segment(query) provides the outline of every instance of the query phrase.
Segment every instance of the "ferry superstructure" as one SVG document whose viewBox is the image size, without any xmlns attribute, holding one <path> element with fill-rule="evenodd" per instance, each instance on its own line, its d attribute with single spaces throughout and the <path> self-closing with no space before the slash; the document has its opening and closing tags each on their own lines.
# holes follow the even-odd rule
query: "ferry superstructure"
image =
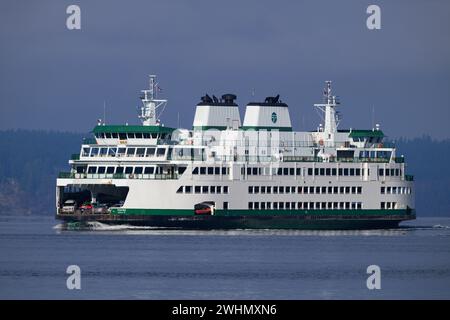
<svg viewBox="0 0 450 320">
<path fill-rule="evenodd" d="M 166 107 L 167 100 L 157 98 L 158 86 L 155 76 L 150 76 L 149 89 L 142 91 L 140 114 L 141 125 L 108 125 L 100 120 L 93 130 L 93 138 L 83 140 L 79 154 L 74 154 L 69 162 L 71 171 L 58 174 L 56 192 L 56 218 L 71 222 L 94 221 L 173 228 L 210 229 L 249 228 L 312 229 L 364 229 L 397 227 L 400 221 L 415 219 L 413 175 L 408 175 L 404 157 L 397 155 L 395 145 L 384 141 L 385 137 L 379 126 L 368 130 L 349 129 L 339 130 L 339 101 L 332 91 L 331 82 L 327 80 L 322 103 L 313 105 L 323 116 L 323 123 L 314 131 L 296 131 L 292 129 L 288 105 L 277 96 L 265 98 L 262 102 L 247 103 L 242 123 L 235 95 L 226 93 L 219 98 L 206 94 L 196 106 L 192 129 L 171 128 L 160 124 L 158 112 Z"/>
</svg>

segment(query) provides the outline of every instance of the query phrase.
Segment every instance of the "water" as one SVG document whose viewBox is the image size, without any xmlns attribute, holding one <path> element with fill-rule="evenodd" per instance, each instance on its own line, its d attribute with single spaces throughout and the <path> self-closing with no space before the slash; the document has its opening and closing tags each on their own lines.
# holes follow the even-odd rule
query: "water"
<svg viewBox="0 0 450 320">
<path fill-rule="evenodd" d="M 26 217 L 0 216 L 0 299 L 39 299 L 293 299 L 361 299 L 450 298 L 450 218 L 425 218 L 404 224 L 404 228 L 395 230 L 373 231 L 289 231 L 275 230 L 183 231 L 146 229 L 142 230 L 123 226 L 110 227 L 100 224 L 93 224 L 93 231 L 63 231 L 53 217 Z M 368 290 L 366 286 L 366 267 L 373 264 L 381 267 L 381 290 Z M 68 290 L 66 286 L 66 267 L 74 264 L 81 268 L 81 290 Z"/>
</svg>

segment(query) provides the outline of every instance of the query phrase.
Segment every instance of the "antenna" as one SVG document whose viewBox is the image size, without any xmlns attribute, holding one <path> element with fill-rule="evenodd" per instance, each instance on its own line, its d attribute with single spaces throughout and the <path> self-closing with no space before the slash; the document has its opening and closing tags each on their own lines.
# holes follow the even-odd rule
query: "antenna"
<svg viewBox="0 0 450 320">
<path fill-rule="evenodd" d="M 372 106 L 372 128 L 374 128 L 375 124 L 375 108 L 376 107 Z"/>
<path fill-rule="evenodd" d="M 103 109 L 103 123 L 106 124 L 106 100 L 104 100 Z"/>
<path fill-rule="evenodd" d="M 141 112 L 139 116 L 141 120 L 143 125 L 153 126 L 160 125 L 159 118 L 164 110 L 167 104 L 167 100 L 163 99 L 157 99 L 157 91 L 161 90 L 156 79 L 156 75 L 149 75 L 149 89 L 142 90 L 143 95 L 141 97 L 142 104 L 141 108 Z M 162 108 L 158 115 L 156 114 L 157 108 Z"/>
<path fill-rule="evenodd" d="M 326 85 L 323 93 L 324 99 L 324 103 L 318 104 L 313 105 L 318 108 L 321 113 L 320 115 L 324 121 L 323 132 L 329 135 L 337 131 L 338 126 L 340 121 L 340 117 L 337 113 L 336 108 L 340 103 L 335 95 L 332 94 L 331 81 L 325 81 Z"/>
</svg>

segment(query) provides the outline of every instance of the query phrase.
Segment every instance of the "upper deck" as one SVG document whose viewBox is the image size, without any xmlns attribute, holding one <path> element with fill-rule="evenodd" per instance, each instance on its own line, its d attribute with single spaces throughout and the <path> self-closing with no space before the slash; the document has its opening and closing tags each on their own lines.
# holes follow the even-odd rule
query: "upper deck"
<svg viewBox="0 0 450 320">
<path fill-rule="evenodd" d="M 235 102 L 236 96 L 232 94 L 224 94 L 220 100 L 215 96 L 204 95 L 198 104 L 195 114 L 192 129 L 173 128 L 161 125 L 157 112 L 158 108 L 164 108 L 167 100 L 156 99 L 156 77 L 150 76 L 150 90 L 143 90 L 141 114 L 142 125 L 107 125 L 101 121 L 92 131 L 93 137 L 84 140 L 79 154 L 74 154 L 69 162 L 72 167 L 71 173 L 84 174 L 93 174 L 89 170 L 98 167 L 115 174 L 122 172 L 112 168 L 130 165 L 138 167 L 140 172 L 142 165 L 159 165 L 163 168 L 192 163 L 210 165 L 217 164 L 231 166 L 235 164 L 245 167 L 260 164 L 266 166 L 279 166 L 283 164 L 297 163 L 340 163 L 361 165 L 375 163 L 389 165 L 388 169 L 400 170 L 404 173 L 404 157 L 396 155 L 396 149 L 392 142 L 385 142 L 385 135 L 378 124 L 374 129 L 364 130 L 356 129 L 338 130 L 341 117 L 338 111 L 339 101 L 331 92 L 331 82 L 327 82 L 324 94 L 324 102 L 314 105 L 323 115 L 323 123 L 314 131 L 293 131 L 291 124 L 288 105 L 280 100 L 280 96 L 266 98 L 264 102 L 252 102 L 247 104 L 244 121 L 241 122 L 238 106 Z"/>
</svg>

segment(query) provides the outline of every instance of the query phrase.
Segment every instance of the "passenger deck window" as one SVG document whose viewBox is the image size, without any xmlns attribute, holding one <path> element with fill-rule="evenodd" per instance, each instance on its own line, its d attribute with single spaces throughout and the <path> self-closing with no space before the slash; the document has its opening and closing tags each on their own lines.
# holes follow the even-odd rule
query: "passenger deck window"
<svg viewBox="0 0 450 320">
<path fill-rule="evenodd" d="M 118 156 L 122 156 L 125 155 L 126 151 L 126 148 L 118 148 L 117 154 Z"/>
<path fill-rule="evenodd" d="M 90 149 L 88 146 L 87 148 L 83 148 L 82 152 L 82 156 L 84 157 L 88 157 L 89 155 Z"/>
<path fill-rule="evenodd" d="M 155 148 L 147 148 L 146 153 L 146 157 L 153 157 L 155 154 Z"/>
<path fill-rule="evenodd" d="M 166 150 L 165 148 L 158 148 L 157 151 L 157 157 L 164 157 Z"/>
<path fill-rule="evenodd" d="M 91 150 L 90 157 L 96 157 L 98 154 L 99 149 L 97 148 L 92 148 Z"/>
<path fill-rule="evenodd" d="M 145 148 L 137 148 L 136 152 L 136 156 L 140 157 L 144 157 L 145 153 Z"/>
<path fill-rule="evenodd" d="M 126 133 L 119 133 L 119 139 L 122 140 L 127 140 L 127 136 Z"/>
<path fill-rule="evenodd" d="M 128 148 L 127 151 L 127 156 L 131 157 L 134 156 L 135 152 L 135 148 Z"/>
<path fill-rule="evenodd" d="M 154 167 L 145 167 L 144 172 L 144 174 L 153 174 L 154 172 Z"/>
<path fill-rule="evenodd" d="M 133 171 L 133 167 L 126 167 L 125 170 L 125 174 L 131 174 Z"/>
<path fill-rule="evenodd" d="M 117 167 L 116 170 L 116 174 L 123 174 L 124 170 L 124 167 Z"/>
<path fill-rule="evenodd" d="M 108 152 L 108 156 L 114 157 L 116 156 L 117 148 L 109 148 Z"/>
</svg>

